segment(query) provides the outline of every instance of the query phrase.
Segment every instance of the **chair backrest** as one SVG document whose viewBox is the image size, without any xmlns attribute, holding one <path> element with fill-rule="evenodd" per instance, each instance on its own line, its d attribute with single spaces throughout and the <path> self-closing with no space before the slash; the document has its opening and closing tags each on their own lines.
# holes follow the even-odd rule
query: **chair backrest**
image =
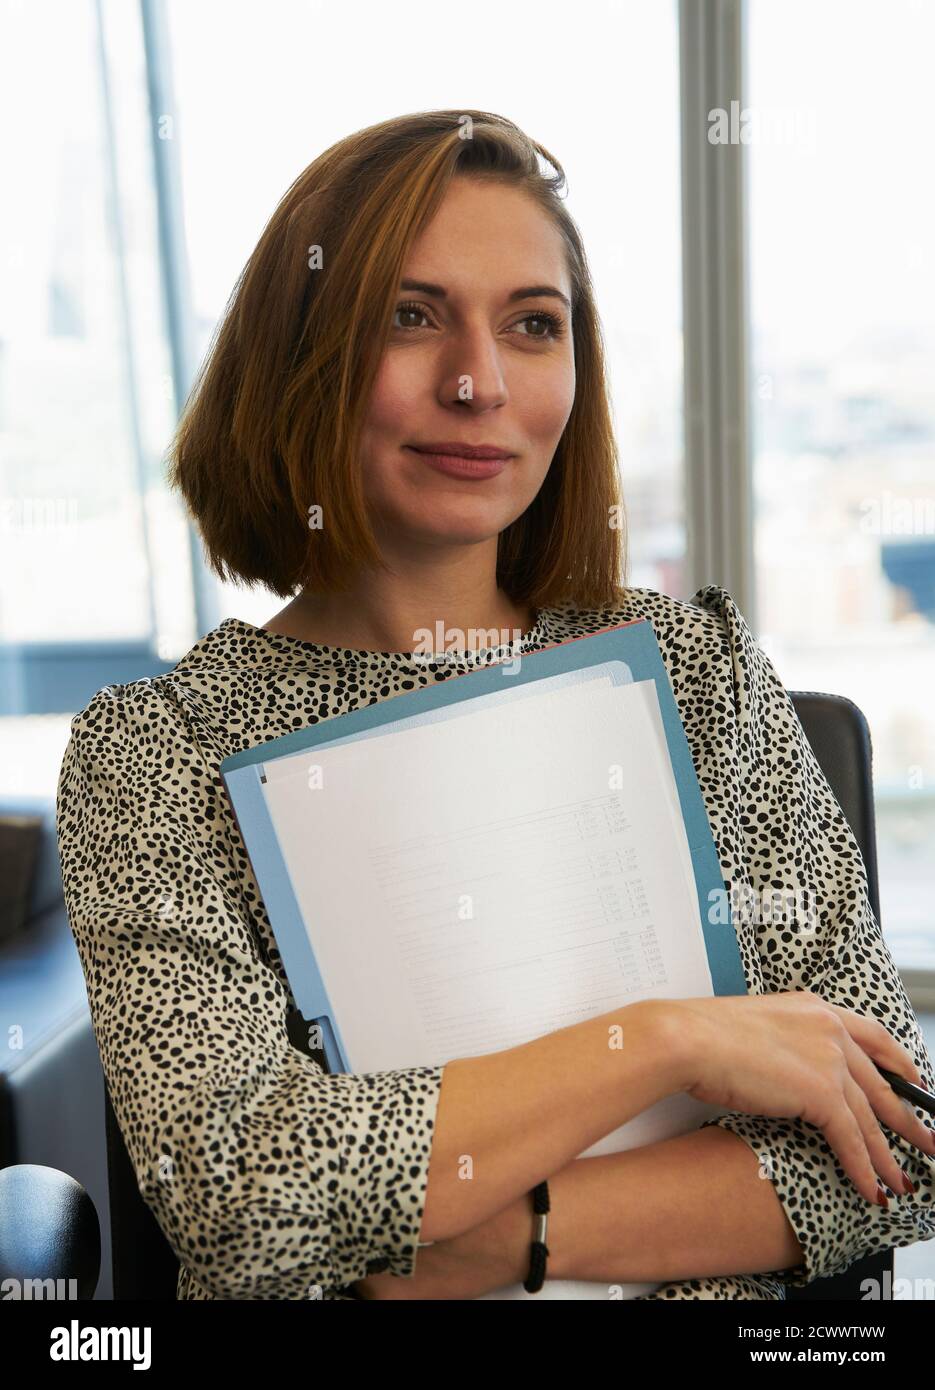
<svg viewBox="0 0 935 1390">
<path fill-rule="evenodd" d="M 790 691 L 790 696 L 809 742 L 857 840 L 867 871 L 869 896 L 876 920 L 880 923 L 880 911 L 872 770 L 872 747 L 868 724 L 861 710 L 845 697 L 821 693 Z"/>
<path fill-rule="evenodd" d="M 845 697 L 814 692 L 788 692 L 817 759 L 855 835 L 866 866 L 870 899 L 878 923 L 880 919 L 872 777 L 872 753 L 868 725 L 860 709 Z M 179 1262 L 142 1197 L 105 1085 L 105 1097 L 112 1238 L 114 1299 L 175 1299 Z M 842 1274 L 785 1292 L 789 1301 L 820 1299 L 860 1300 L 862 1279 L 876 1278 L 883 1293 L 892 1288 L 893 1250 L 860 1259 Z"/>
<path fill-rule="evenodd" d="M 879 925 L 880 911 L 872 773 L 872 749 L 869 728 L 861 710 L 845 697 L 815 692 L 789 691 L 790 696 L 809 743 L 858 843 L 867 872 L 868 896 Z M 787 1288 L 787 1301 L 843 1300 L 856 1301 L 862 1299 L 861 1282 L 867 1279 L 876 1279 L 881 1297 L 891 1297 L 895 1254 L 890 1250 L 859 1259 L 842 1273 L 830 1278 L 819 1279 L 802 1288 Z"/>
</svg>

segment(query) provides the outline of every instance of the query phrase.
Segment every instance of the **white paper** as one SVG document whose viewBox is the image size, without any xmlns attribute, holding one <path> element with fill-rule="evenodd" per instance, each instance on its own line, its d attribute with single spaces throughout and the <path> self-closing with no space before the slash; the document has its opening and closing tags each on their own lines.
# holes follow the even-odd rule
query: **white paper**
<svg viewBox="0 0 935 1390">
<path fill-rule="evenodd" d="M 266 797 L 297 899 L 354 1073 L 390 1070 L 500 1051 L 640 999 L 695 997 L 713 994 L 690 855 L 653 680 L 615 685 L 605 678 L 538 691 L 534 682 L 517 688 L 518 699 L 464 703 L 455 719 L 395 730 L 382 737 L 313 748 L 266 764 Z M 644 1145 L 691 1130 L 721 1111 L 680 1094 L 660 1102 L 584 1151 L 589 1157 Z M 608 1283 L 549 1281 L 537 1296 L 515 1285 L 484 1298 L 608 1298 Z M 623 1297 L 635 1297 L 659 1285 L 623 1284 Z"/>
</svg>

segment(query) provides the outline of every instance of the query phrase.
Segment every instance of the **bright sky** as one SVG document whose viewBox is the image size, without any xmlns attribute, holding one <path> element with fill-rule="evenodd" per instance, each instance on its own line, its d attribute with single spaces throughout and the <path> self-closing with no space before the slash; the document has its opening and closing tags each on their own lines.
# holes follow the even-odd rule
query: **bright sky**
<svg viewBox="0 0 935 1390">
<path fill-rule="evenodd" d="M 935 181 L 932 177 L 935 105 L 932 63 L 935 52 L 935 2 L 927 0 L 750 0 L 748 105 L 798 112 L 802 130 L 815 129 L 814 149 L 776 144 L 750 147 L 751 251 L 752 296 L 756 320 L 806 339 L 815 331 L 848 336 L 862 326 L 918 324 L 932 333 L 935 320 Z"/>
</svg>

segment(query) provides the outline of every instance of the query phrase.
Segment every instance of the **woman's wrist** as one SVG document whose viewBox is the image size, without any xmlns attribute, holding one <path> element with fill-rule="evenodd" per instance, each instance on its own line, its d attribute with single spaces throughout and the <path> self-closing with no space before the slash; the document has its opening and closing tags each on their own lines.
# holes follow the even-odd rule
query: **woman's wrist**
<svg viewBox="0 0 935 1390">
<path fill-rule="evenodd" d="M 661 1100 L 684 1091 L 693 1083 L 694 1020 L 679 1010 L 680 1001 L 667 999 L 646 999 L 597 1017 L 584 1026 L 591 1030 L 599 1051 L 592 1054 L 592 1064 L 601 1053 L 607 1062 L 598 1072 L 604 1086 L 617 1091 L 621 1074 L 626 1078 L 627 1092 L 633 1102 L 630 1112 L 624 1119 L 629 1120 Z"/>
<path fill-rule="evenodd" d="M 528 1277 L 534 1225 L 531 1199 L 527 1192 L 485 1222 L 460 1237 L 462 1244 L 457 1253 L 457 1258 L 468 1260 L 476 1269 L 478 1280 L 478 1295 L 522 1283 Z"/>
<path fill-rule="evenodd" d="M 664 999 L 644 1002 L 654 1010 L 653 1023 L 661 1065 L 665 1068 L 670 1095 L 687 1092 L 699 1081 L 698 1065 L 701 1057 L 709 1057 L 717 1041 L 716 1029 L 712 1030 L 706 1008 L 712 1002 L 710 998 L 703 996 L 696 999 Z"/>
<path fill-rule="evenodd" d="M 370 1276 L 354 1284 L 359 1297 L 378 1300 L 473 1299 L 502 1288 L 522 1283 L 528 1277 L 535 1220 L 530 1195 L 526 1193 L 479 1225 L 451 1238 L 437 1240 L 418 1249 L 415 1272 L 411 1278 L 401 1278 L 388 1274 Z M 547 1272 L 549 1278 L 554 1277 L 552 1256 L 553 1244 L 550 1224 L 548 1246 L 550 1253 Z"/>
<path fill-rule="evenodd" d="M 471 1298 L 522 1283 L 529 1277 L 531 1252 L 536 1222 L 531 1197 L 528 1191 L 479 1225 L 451 1239 L 437 1242 L 433 1247 L 420 1252 L 419 1261 L 432 1256 L 430 1266 L 433 1276 L 447 1292 L 441 1296 Z M 553 1257 L 552 1217 L 550 1213 L 549 1221 L 547 1278 L 554 1279 L 557 1262 Z"/>
<path fill-rule="evenodd" d="M 656 1008 L 656 1024 L 658 1031 L 659 1045 L 667 1050 L 669 1065 L 667 1073 L 672 1094 L 686 1093 L 697 1084 L 699 1057 L 702 1053 L 709 1054 L 717 1043 L 716 1030 L 712 1030 L 710 1021 L 705 1008 L 717 996 L 696 998 L 647 1001 Z"/>
<path fill-rule="evenodd" d="M 477 1275 L 478 1293 L 492 1292 L 496 1289 L 523 1283 L 529 1276 L 531 1248 L 535 1226 L 532 1201 L 529 1193 L 525 1193 L 486 1221 L 450 1241 L 439 1242 L 454 1263 L 471 1265 Z M 548 1274 L 552 1278 L 550 1258 Z"/>
</svg>

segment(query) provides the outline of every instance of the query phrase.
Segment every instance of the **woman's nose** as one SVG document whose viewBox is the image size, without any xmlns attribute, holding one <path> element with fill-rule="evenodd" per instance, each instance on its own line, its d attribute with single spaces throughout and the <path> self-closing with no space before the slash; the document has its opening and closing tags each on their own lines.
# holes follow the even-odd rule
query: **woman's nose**
<svg viewBox="0 0 935 1390">
<path fill-rule="evenodd" d="M 487 329 L 462 334 L 453 339 L 446 352 L 443 379 L 440 383 L 440 394 L 447 400 L 473 401 L 477 405 L 485 407 L 504 402 L 508 395 L 501 354 L 501 348 L 495 336 Z"/>
</svg>

